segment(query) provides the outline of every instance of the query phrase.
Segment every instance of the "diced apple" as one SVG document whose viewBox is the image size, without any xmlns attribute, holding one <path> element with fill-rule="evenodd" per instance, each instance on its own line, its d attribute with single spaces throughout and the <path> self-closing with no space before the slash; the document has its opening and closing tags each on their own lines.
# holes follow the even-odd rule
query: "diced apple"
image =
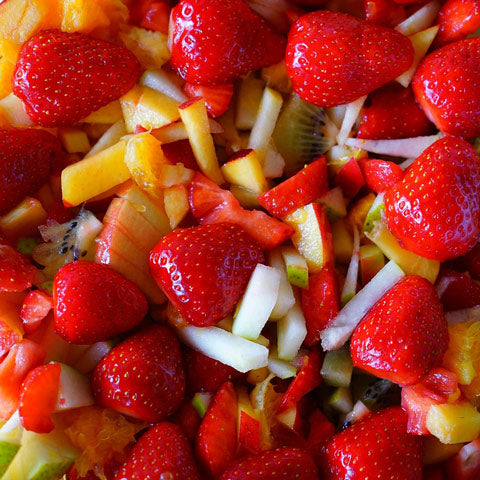
<svg viewBox="0 0 480 480">
<path fill-rule="evenodd" d="M 367 97 L 366 95 L 346 105 L 345 113 L 340 130 L 337 136 L 337 141 L 338 145 L 343 145 L 348 137 L 349 137 L 353 127 L 358 118 L 360 112 Z"/>
<path fill-rule="evenodd" d="M 83 119 L 81 123 L 104 124 L 114 124 L 122 119 L 123 122 L 123 114 L 121 106 L 119 100 L 115 100 L 93 112 Z"/>
<path fill-rule="evenodd" d="M 309 272 L 307 263 L 304 257 L 297 252 L 293 247 L 284 247 L 281 252 L 287 271 L 287 277 L 290 284 L 303 288 L 308 288 L 308 278 Z"/>
<path fill-rule="evenodd" d="M 451 457 L 457 453 L 462 448 L 463 444 L 447 444 L 441 443 L 439 439 L 431 435 L 423 437 L 423 465 L 431 465 L 439 463 Z"/>
<path fill-rule="evenodd" d="M 114 145 L 120 141 L 123 136 L 127 134 L 125 124 L 122 117 L 122 119 L 113 124 L 98 140 L 96 144 L 92 148 L 85 156 L 84 158 L 90 157 Z"/>
<path fill-rule="evenodd" d="M 90 149 L 90 143 L 87 134 L 82 129 L 74 127 L 63 127 L 58 129 L 58 136 L 65 150 L 69 153 L 87 153 Z"/>
<path fill-rule="evenodd" d="M 187 130 L 183 122 L 179 121 L 168 125 L 161 128 L 152 130 L 151 133 L 153 135 L 162 143 L 169 143 L 178 141 L 183 140 L 187 140 L 189 137 Z M 211 134 L 217 134 L 223 133 L 223 128 L 218 122 L 211 118 L 208 118 L 209 125 Z"/>
<path fill-rule="evenodd" d="M 289 283 L 285 264 L 283 260 L 281 249 L 275 249 L 269 252 L 268 261 L 268 265 L 280 272 L 280 278 L 279 289 L 276 303 L 270 315 L 271 319 L 279 319 L 286 315 L 288 311 L 292 308 L 295 303 L 295 297 L 290 283 Z"/>
<path fill-rule="evenodd" d="M 242 79 L 237 99 L 235 124 L 237 129 L 242 130 L 251 130 L 254 126 L 257 115 L 264 91 L 265 84 L 262 80 L 250 75 Z"/>
<path fill-rule="evenodd" d="M 146 70 L 140 80 L 140 84 L 151 88 L 158 91 L 180 103 L 187 102 L 188 98 L 183 92 L 178 82 L 176 77 L 173 77 L 159 68 L 158 70 Z"/>
<path fill-rule="evenodd" d="M 263 162 L 263 171 L 266 178 L 279 178 L 283 175 L 285 168 L 286 164 L 285 160 L 279 152 L 274 148 L 270 145 L 265 155 Z"/>
<path fill-rule="evenodd" d="M 91 392 L 89 379 L 70 366 L 64 364 L 60 364 L 61 368 L 57 402 L 55 408 L 55 412 L 65 411 L 66 410 L 88 406 L 95 403 Z"/>
<path fill-rule="evenodd" d="M 4 423 L 0 429 L 0 478 L 1 478 L 17 453 L 20 447 L 22 435 L 24 430 L 21 424 L 18 412 L 17 410 L 6 423 Z"/>
<path fill-rule="evenodd" d="M 19 127 L 32 126 L 33 124 L 26 112 L 22 101 L 12 93 L 5 97 L 0 100 L 0 113 L 8 122 L 12 126 Z"/>
<path fill-rule="evenodd" d="M 73 366 L 79 373 L 83 374 L 87 374 L 94 370 L 95 367 L 106 354 L 115 346 L 116 342 L 113 340 L 104 341 L 98 342 L 90 346 L 84 353 L 75 363 Z"/>
<path fill-rule="evenodd" d="M 221 168 L 224 177 L 228 182 L 244 188 L 253 192 L 257 195 L 259 195 L 267 190 L 267 182 L 260 161 L 256 152 L 251 149 L 246 150 L 242 150 L 233 155 Z"/>
<path fill-rule="evenodd" d="M 370 193 L 357 200 L 354 204 L 350 206 L 347 218 L 348 221 L 352 227 L 356 227 L 362 236 L 367 215 L 369 214 L 375 201 L 382 195 L 375 196 L 375 193 Z"/>
<path fill-rule="evenodd" d="M 381 221 L 384 214 L 385 209 L 384 200 L 384 191 L 376 196 L 375 200 L 371 206 L 365 218 L 363 228 L 363 232 L 366 233 L 371 232 L 374 228 L 376 222 Z"/>
<path fill-rule="evenodd" d="M 327 402 L 328 406 L 339 412 L 343 414 L 347 414 L 351 411 L 353 407 L 353 403 L 351 395 L 350 389 L 345 387 L 337 387 L 329 398 Z"/>
<path fill-rule="evenodd" d="M 277 321 L 277 343 L 278 359 L 290 361 L 295 358 L 307 334 L 305 319 L 300 305 L 297 303 L 289 310 L 285 316 Z"/>
<path fill-rule="evenodd" d="M 382 251 L 375 245 L 362 245 L 360 248 L 360 265 L 362 286 L 366 284 L 384 267 L 385 263 L 385 258 Z"/>
<path fill-rule="evenodd" d="M 123 95 L 120 99 L 120 103 L 127 132 L 132 133 L 134 132 L 137 125 L 136 123 L 135 116 L 136 107 L 138 103 L 143 90 L 141 86 L 135 85 L 130 91 Z"/>
<path fill-rule="evenodd" d="M 435 0 L 434 0 L 424 5 L 424 6 L 417 10 L 410 16 L 398 25 L 395 29 L 404 35 L 409 36 L 426 29 L 433 25 L 441 8 L 441 4 Z"/>
<path fill-rule="evenodd" d="M 176 228 L 185 217 L 190 209 L 188 198 L 188 191 L 184 185 L 175 185 L 165 189 L 163 193 L 164 199 L 165 210 L 169 220 L 172 230 Z"/>
<path fill-rule="evenodd" d="M 336 187 L 328 191 L 318 199 L 318 203 L 319 203 L 325 207 L 327 215 L 329 222 L 333 223 L 340 219 L 345 217 L 347 214 L 345 201 L 341 187 Z"/>
<path fill-rule="evenodd" d="M 339 129 L 341 128 L 346 111 L 347 105 L 349 104 L 343 104 L 345 105 L 340 105 L 332 107 L 326 109 L 326 112 L 329 117 L 337 127 Z"/>
<path fill-rule="evenodd" d="M 339 263 L 346 265 L 350 262 L 353 251 L 353 237 L 348 228 L 346 221 L 342 219 L 333 224 L 331 228 L 332 234 L 334 253 L 335 260 Z"/>
<path fill-rule="evenodd" d="M 39 200 L 31 197 L 25 197 L 20 203 L 6 214 L 0 218 L 0 230 L 8 239 L 16 239 L 21 236 L 38 236 L 38 226 L 44 224 L 47 218 L 47 214 Z"/>
<path fill-rule="evenodd" d="M 348 348 L 344 347 L 336 350 L 326 352 L 321 369 L 321 374 L 326 384 L 335 387 L 349 387 L 351 381 L 353 370 L 353 363 Z"/>
<path fill-rule="evenodd" d="M 275 349 L 275 351 L 271 352 L 268 363 L 268 368 L 271 373 L 280 378 L 283 379 L 291 378 L 295 376 L 297 372 L 297 368 L 290 362 L 284 360 L 280 360 Z"/>
</svg>

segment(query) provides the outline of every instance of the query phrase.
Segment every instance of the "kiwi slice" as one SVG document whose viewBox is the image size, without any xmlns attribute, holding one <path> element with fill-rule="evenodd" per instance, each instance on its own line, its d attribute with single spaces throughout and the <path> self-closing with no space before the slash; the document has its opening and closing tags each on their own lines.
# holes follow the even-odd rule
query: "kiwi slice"
<svg viewBox="0 0 480 480">
<path fill-rule="evenodd" d="M 295 94 L 292 94 L 285 104 L 277 122 L 273 135 L 273 139 L 278 150 L 286 161 L 285 174 L 290 175 L 301 169 L 305 165 L 326 152 L 336 143 L 337 127 L 328 116 L 324 109 L 304 101 Z"/>
<path fill-rule="evenodd" d="M 356 376 L 352 382 L 352 388 L 353 398 L 355 402 L 359 400 L 370 410 L 373 411 L 379 410 L 387 407 L 400 404 L 401 394 L 401 388 L 397 385 L 390 381 L 385 379 L 379 379 L 376 377 L 369 375 L 359 375 L 361 376 Z"/>
</svg>

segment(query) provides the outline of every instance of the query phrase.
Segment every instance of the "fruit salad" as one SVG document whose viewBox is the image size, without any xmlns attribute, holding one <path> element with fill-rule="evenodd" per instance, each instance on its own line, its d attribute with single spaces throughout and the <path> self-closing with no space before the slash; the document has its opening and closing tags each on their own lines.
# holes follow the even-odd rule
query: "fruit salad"
<svg viewBox="0 0 480 480">
<path fill-rule="evenodd" d="M 480 0 L 4 0 L 0 2 L 0 480 L 477 480 L 480 474 Z"/>
</svg>

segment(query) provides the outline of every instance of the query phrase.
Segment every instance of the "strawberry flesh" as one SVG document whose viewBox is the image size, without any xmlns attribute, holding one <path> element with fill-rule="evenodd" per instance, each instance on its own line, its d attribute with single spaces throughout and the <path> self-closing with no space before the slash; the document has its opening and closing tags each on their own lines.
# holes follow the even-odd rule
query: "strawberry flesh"
<svg viewBox="0 0 480 480">
<path fill-rule="evenodd" d="M 394 163 L 386 160 L 375 159 L 371 159 L 360 163 L 360 164 L 367 186 L 377 193 L 381 193 L 389 188 L 394 186 L 403 179 L 404 173 L 401 167 Z"/>
<path fill-rule="evenodd" d="M 11 246 L 3 242 L 0 237 L 0 292 L 21 292 L 32 286 L 36 273 L 36 268 L 30 263 L 26 257 Z"/>
</svg>

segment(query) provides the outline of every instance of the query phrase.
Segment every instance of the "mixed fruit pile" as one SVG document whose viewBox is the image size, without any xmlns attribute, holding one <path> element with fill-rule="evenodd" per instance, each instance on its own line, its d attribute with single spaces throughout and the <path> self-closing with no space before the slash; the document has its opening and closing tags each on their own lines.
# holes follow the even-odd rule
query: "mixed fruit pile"
<svg viewBox="0 0 480 480">
<path fill-rule="evenodd" d="M 264 480 L 285 479 L 474 480 L 480 478 L 480 90 L 480 0 L 3 0 L 0 4 L 0 479 L 5 480 Z"/>
</svg>

